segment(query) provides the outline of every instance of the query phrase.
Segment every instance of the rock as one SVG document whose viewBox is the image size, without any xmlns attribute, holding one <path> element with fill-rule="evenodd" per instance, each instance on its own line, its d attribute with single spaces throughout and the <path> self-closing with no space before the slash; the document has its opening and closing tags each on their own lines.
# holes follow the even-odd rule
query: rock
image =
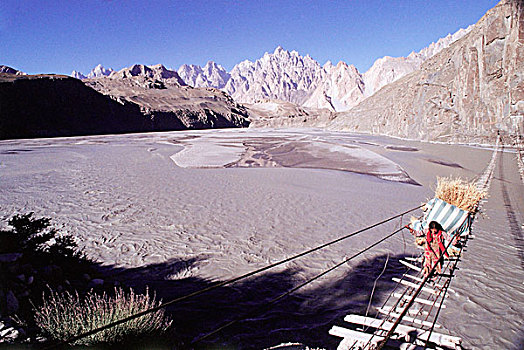
<svg viewBox="0 0 524 350">
<path fill-rule="evenodd" d="M 9 263 L 6 270 L 10 273 L 10 274 L 15 275 L 19 274 L 20 270 L 20 265 L 17 263 Z"/>
<path fill-rule="evenodd" d="M 31 264 L 25 264 L 21 266 L 21 270 L 24 274 L 29 275 L 36 273 Z"/>
<path fill-rule="evenodd" d="M 260 100 L 253 104 L 245 104 L 249 112 L 251 123 L 250 125 L 254 127 L 269 127 L 273 128 L 288 127 L 294 127 L 300 122 L 306 127 L 326 127 L 333 118 L 334 114 L 327 109 L 317 109 L 305 107 L 300 107 L 292 103 L 278 100 Z"/>
<path fill-rule="evenodd" d="M 2 322 L 0 322 L 0 343 L 5 342 L 12 342 L 18 338 L 20 334 L 20 332 L 14 328 L 6 325 Z"/>
<path fill-rule="evenodd" d="M 52 276 L 53 272 L 53 267 L 50 265 L 46 265 L 40 269 L 40 273 L 44 279 L 48 279 Z"/>
<path fill-rule="evenodd" d="M 0 263 L 11 263 L 16 261 L 22 257 L 22 253 L 3 253 L 5 254 L 0 254 Z"/>
<path fill-rule="evenodd" d="M 63 271 L 61 267 L 56 265 L 47 265 L 49 266 L 44 266 L 40 271 L 42 277 L 45 282 L 61 283 L 63 280 Z"/>
<path fill-rule="evenodd" d="M 22 253 L 6 253 L 4 254 L 0 254 L 0 263 L 11 263 L 16 261 L 22 257 Z"/>
<path fill-rule="evenodd" d="M 34 280 L 34 276 L 29 276 L 27 279 L 27 284 L 30 285 L 32 284 Z"/>
<path fill-rule="evenodd" d="M 13 291 L 9 290 L 6 295 L 6 310 L 8 314 L 14 314 L 18 311 L 19 307 L 19 303 L 18 300 L 14 294 Z"/>
<path fill-rule="evenodd" d="M 87 282 L 91 280 L 91 278 L 89 274 L 86 273 L 82 275 L 82 279 L 85 281 L 87 281 Z"/>
<path fill-rule="evenodd" d="M 89 282 L 88 287 L 89 288 L 98 288 L 104 285 L 104 280 L 102 279 L 93 279 Z"/>
<path fill-rule="evenodd" d="M 16 279 L 21 282 L 25 282 L 25 281 L 26 278 L 24 274 L 19 274 L 21 275 L 17 275 L 16 278 Z"/>
</svg>

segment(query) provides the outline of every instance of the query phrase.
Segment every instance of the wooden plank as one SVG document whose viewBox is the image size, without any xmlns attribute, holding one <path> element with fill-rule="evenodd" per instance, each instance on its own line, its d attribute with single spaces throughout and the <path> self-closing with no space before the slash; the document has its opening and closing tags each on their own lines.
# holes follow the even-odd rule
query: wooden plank
<svg viewBox="0 0 524 350">
<path fill-rule="evenodd" d="M 347 315 L 344 319 L 346 322 L 370 327 L 388 331 L 393 327 L 393 323 L 383 320 L 353 314 L 351 315 Z M 397 333 L 404 337 L 406 341 L 411 341 L 411 336 L 416 334 L 416 338 L 423 341 L 427 340 L 429 333 L 428 331 L 405 325 L 398 325 L 396 329 Z M 450 347 L 455 347 L 463 342 L 460 337 L 451 336 L 435 332 L 432 332 L 429 338 L 430 341 L 438 345 Z"/>
<path fill-rule="evenodd" d="M 423 259 L 421 257 L 415 258 L 409 257 L 405 257 L 406 260 L 411 261 L 418 262 L 422 262 Z"/>
<path fill-rule="evenodd" d="M 417 297 L 416 299 L 415 297 L 415 302 L 431 306 L 435 304 L 435 301 L 433 301 Z M 413 297 L 409 295 L 403 295 L 399 293 L 393 293 L 393 296 L 399 298 L 401 298 L 405 300 L 409 300 Z M 446 304 L 445 306 L 443 303 L 442 308 L 446 308 Z"/>
<path fill-rule="evenodd" d="M 401 280 L 398 278 L 393 277 L 392 280 L 398 283 L 400 283 L 413 288 L 418 289 L 419 287 L 419 285 L 403 280 Z M 431 288 L 426 287 L 422 287 L 422 291 L 436 295 L 440 294 L 440 291 L 435 290 Z"/>
<path fill-rule="evenodd" d="M 355 342 L 356 344 L 361 345 L 369 344 L 375 346 L 381 341 L 384 340 L 384 337 L 348 329 L 338 326 L 334 326 L 329 330 L 329 334 L 332 335 L 350 340 L 351 343 Z"/>
<path fill-rule="evenodd" d="M 420 272 L 421 270 L 422 269 L 418 267 L 403 260 L 399 260 L 399 262 L 407 267 Z"/>
</svg>

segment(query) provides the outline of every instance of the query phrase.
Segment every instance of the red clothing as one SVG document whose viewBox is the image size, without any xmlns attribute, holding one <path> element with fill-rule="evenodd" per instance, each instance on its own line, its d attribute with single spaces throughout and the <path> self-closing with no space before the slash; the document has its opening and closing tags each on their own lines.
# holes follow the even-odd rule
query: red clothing
<svg viewBox="0 0 524 350">
<path fill-rule="evenodd" d="M 406 227 L 417 237 L 425 237 L 424 252 L 424 275 L 428 275 L 431 270 L 442 254 L 448 257 L 448 255 L 444 245 L 444 240 L 450 241 L 450 237 L 446 231 L 437 231 L 434 235 L 429 228 L 426 233 L 413 229 L 407 225 Z M 436 268 L 436 272 L 439 273 L 441 272 L 441 263 L 439 263 Z"/>
<path fill-rule="evenodd" d="M 427 275 L 443 253 L 447 258 L 448 256 L 443 240 L 444 240 L 444 236 L 448 236 L 449 241 L 449 237 L 446 232 L 439 231 L 434 234 L 428 229 L 426 236 L 426 242 L 424 248 L 424 274 Z M 440 261 L 436 268 L 436 274 L 441 272 L 441 263 Z"/>
</svg>

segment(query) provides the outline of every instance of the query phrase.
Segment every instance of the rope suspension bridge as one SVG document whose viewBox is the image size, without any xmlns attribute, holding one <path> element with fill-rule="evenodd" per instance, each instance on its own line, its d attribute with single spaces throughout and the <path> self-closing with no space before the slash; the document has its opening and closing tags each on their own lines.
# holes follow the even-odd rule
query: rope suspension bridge
<svg viewBox="0 0 524 350">
<path fill-rule="evenodd" d="M 453 257 L 445 258 L 442 254 L 432 267 L 429 274 L 424 275 L 423 270 L 418 265 L 422 258 L 408 258 L 400 261 L 408 270 L 399 278 L 393 278 L 397 286 L 378 310 L 378 314 L 383 315 L 382 319 L 356 315 L 348 315 L 343 319 L 349 324 L 358 325 L 352 329 L 336 326 L 331 327 L 330 334 L 344 338 L 337 349 L 372 349 L 395 348 L 410 349 L 429 348 L 435 344 L 447 348 L 460 348 L 461 338 L 442 334 L 433 330 L 441 328 L 437 322 L 438 315 L 445 306 L 444 301 L 450 290 L 449 286 L 467 242 L 468 236 L 462 239 L 462 246 Z M 172 299 L 160 305 L 77 335 L 59 343 L 47 344 L 44 349 L 56 349 L 111 328 L 211 291 L 232 284 L 328 247 L 404 216 L 424 207 L 420 205 L 397 214 L 361 229 L 274 263 L 234 278 L 213 284 L 197 291 Z M 234 324 L 254 316 L 302 288 L 370 250 L 399 233 L 406 227 L 402 226 L 349 257 L 302 283 L 268 301 L 262 306 L 249 311 L 240 317 L 224 324 L 193 340 L 190 347 Z M 491 160 L 477 182 L 477 188 L 487 190 L 491 181 L 499 148 L 499 138 Z M 436 274 L 438 264 L 442 264 L 442 270 Z M 436 280 L 429 280 L 432 275 L 437 276 Z M 451 246 L 452 239 L 446 248 Z"/>
<path fill-rule="evenodd" d="M 399 278 L 393 278 L 397 285 L 381 307 L 377 308 L 376 318 L 352 314 L 346 316 L 344 320 L 351 328 L 333 326 L 330 331 L 332 335 L 343 338 L 337 350 L 379 349 L 461 349 L 461 338 L 444 334 L 436 331 L 442 327 L 436 322 L 442 309 L 447 307 L 444 302 L 448 296 L 448 292 L 453 291 L 450 287 L 451 282 L 471 235 L 467 234 L 461 237 L 459 249 L 451 256 L 446 258 L 442 253 L 431 267 L 430 271 L 425 274 L 420 265 L 423 261 L 423 257 L 408 258 L 399 262 L 406 267 L 406 272 Z M 490 161 L 476 183 L 477 190 L 487 191 L 492 180 L 501 139 L 497 137 L 497 142 Z M 458 230 L 445 247 L 445 251 L 449 250 L 452 242 L 459 238 L 460 232 Z M 473 222 L 475 212 L 479 210 L 480 203 L 473 212 L 469 225 Z M 443 265 L 440 271 L 437 270 L 439 265 Z"/>
</svg>

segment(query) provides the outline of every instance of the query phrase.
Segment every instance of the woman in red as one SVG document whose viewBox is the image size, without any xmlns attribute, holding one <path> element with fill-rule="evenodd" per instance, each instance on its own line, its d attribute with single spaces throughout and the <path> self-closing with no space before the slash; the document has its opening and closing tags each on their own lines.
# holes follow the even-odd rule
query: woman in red
<svg viewBox="0 0 524 350">
<path fill-rule="evenodd" d="M 424 275 L 427 276 L 430 272 L 432 268 L 437 262 L 443 253 L 447 258 L 448 256 L 446 249 L 444 245 L 444 239 L 448 241 L 450 240 L 449 236 L 439 223 L 435 221 L 430 221 L 429 228 L 425 235 L 424 252 Z M 420 231 L 416 231 L 408 227 L 412 233 L 418 236 L 424 236 L 424 233 Z M 436 273 L 441 273 L 441 264 L 443 263 L 439 262 L 436 268 Z"/>
</svg>

